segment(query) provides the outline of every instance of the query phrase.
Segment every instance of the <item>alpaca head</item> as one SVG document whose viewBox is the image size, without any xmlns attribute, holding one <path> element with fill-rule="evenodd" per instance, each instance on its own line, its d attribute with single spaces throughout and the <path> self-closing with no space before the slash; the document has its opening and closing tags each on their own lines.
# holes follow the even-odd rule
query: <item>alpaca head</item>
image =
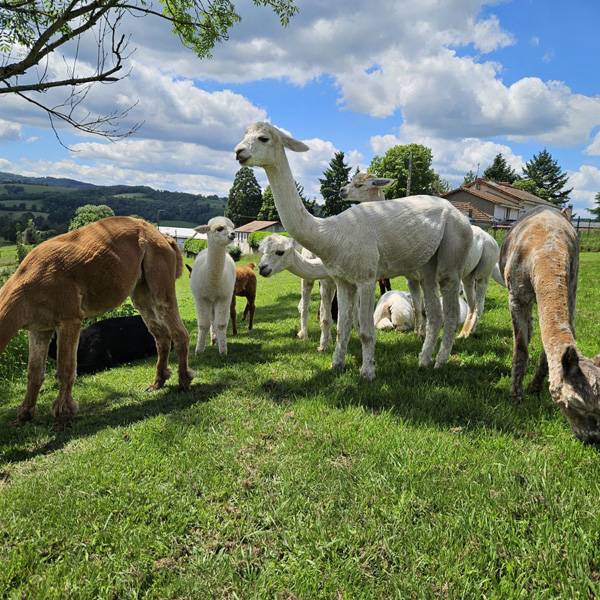
<svg viewBox="0 0 600 600">
<path fill-rule="evenodd" d="M 235 239 L 235 235 L 234 231 L 235 227 L 232 221 L 225 217 L 218 216 L 209 220 L 207 225 L 202 225 L 195 228 L 195 231 L 202 233 L 207 233 L 208 245 L 227 246 Z"/>
<path fill-rule="evenodd" d="M 265 238 L 261 243 L 259 249 L 262 255 L 259 265 L 259 274 L 266 277 L 284 270 L 290 266 L 292 262 L 292 257 L 294 250 L 294 244 L 291 238 L 275 234 Z"/>
<path fill-rule="evenodd" d="M 591 360 L 578 354 L 574 346 L 568 346 L 563 353 L 561 360 L 561 378 L 558 384 L 550 387 L 550 391 L 553 398 L 559 405 L 570 424 L 576 436 L 582 441 L 595 444 L 600 444 L 600 354 Z"/>
<path fill-rule="evenodd" d="M 340 196 L 344 199 L 350 202 L 361 202 L 374 200 L 379 198 L 383 200 L 383 188 L 396 180 L 380 177 L 368 172 L 357 172 L 354 176 L 349 184 L 341 188 L 340 192 Z"/>
<path fill-rule="evenodd" d="M 294 139 L 269 123 L 257 122 L 247 128 L 243 139 L 235 148 L 236 159 L 243 166 L 255 166 L 268 167 L 275 166 L 281 153 L 287 148 L 296 152 L 304 152 L 310 149 L 302 142 Z"/>
</svg>

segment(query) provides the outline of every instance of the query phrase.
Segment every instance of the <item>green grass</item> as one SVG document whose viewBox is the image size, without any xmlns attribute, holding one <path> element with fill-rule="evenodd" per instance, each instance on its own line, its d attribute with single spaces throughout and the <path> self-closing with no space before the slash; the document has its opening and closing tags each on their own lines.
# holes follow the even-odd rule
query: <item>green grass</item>
<svg viewBox="0 0 600 600">
<path fill-rule="evenodd" d="M 79 379 L 74 389 L 81 410 L 71 430 L 54 434 L 49 410 L 56 391 L 52 368 L 43 389 L 35 422 L 19 429 L 10 425 L 26 387 L 23 375 L 3 382 L 0 411 L 0 596 L 18 598 L 588 598 L 600 594 L 600 455 L 577 441 L 547 393 L 514 406 L 509 399 L 511 336 L 505 291 L 492 282 L 478 339 L 458 340 L 450 364 L 438 371 L 417 369 L 418 339 L 388 331 L 377 336 L 377 381 L 368 384 L 359 378 L 360 346 L 355 335 L 351 341 L 348 366 L 342 374 L 329 371 L 331 353 L 317 354 L 318 330 L 313 310 L 310 342 L 296 340 L 299 281 L 283 274 L 259 281 L 255 330 L 229 338 L 229 357 L 221 359 L 213 346 L 191 362 L 197 373 L 192 392 L 178 395 L 174 386 L 152 394 L 143 391 L 154 375 L 151 360 Z M 583 254 L 577 314 L 581 349 L 590 355 L 599 349 L 598 288 L 600 257 Z M 178 283 L 181 313 L 191 332 L 196 323 L 186 275 Z M 536 337 L 531 350 L 536 359 L 541 345 Z"/>
<path fill-rule="evenodd" d="M 16 245 L 9 243 L 11 245 L 0 246 L 0 267 L 10 266 L 16 263 Z"/>
</svg>

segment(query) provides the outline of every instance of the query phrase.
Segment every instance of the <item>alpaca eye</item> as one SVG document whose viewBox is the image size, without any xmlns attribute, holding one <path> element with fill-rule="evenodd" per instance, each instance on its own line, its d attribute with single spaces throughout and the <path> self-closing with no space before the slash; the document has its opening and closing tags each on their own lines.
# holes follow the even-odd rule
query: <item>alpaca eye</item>
<svg viewBox="0 0 600 600">
<path fill-rule="evenodd" d="M 220 227 L 217 227 L 216 231 L 220 232 L 224 230 L 224 227 L 222 226 L 218 226 Z"/>
<path fill-rule="evenodd" d="M 261 136 L 257 139 L 263 143 L 265 143 L 269 141 L 269 138 L 264 136 Z"/>
<path fill-rule="evenodd" d="M 355 189 L 356 188 L 360 188 L 363 187 L 363 184 L 354 184 Z"/>
<path fill-rule="evenodd" d="M 276 255 L 281 256 L 283 256 L 284 252 L 285 251 L 276 251 Z"/>
</svg>

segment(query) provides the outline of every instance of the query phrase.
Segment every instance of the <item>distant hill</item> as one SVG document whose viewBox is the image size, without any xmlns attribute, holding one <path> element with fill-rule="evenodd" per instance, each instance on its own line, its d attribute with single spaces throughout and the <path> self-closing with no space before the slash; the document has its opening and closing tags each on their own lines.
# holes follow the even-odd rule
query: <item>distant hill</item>
<svg viewBox="0 0 600 600">
<path fill-rule="evenodd" d="M 175 221 L 195 225 L 203 223 L 214 216 L 223 214 L 227 199 L 214 195 L 204 195 L 156 190 L 148 186 L 101 186 L 66 178 L 42 177 L 29 177 L 12 173 L 0 172 L 0 237 L 14 242 L 17 229 L 23 230 L 29 219 L 33 219 L 39 229 L 60 233 L 67 230 L 70 221 L 76 209 L 85 204 L 105 204 L 111 207 L 117 215 L 135 215 L 153 222 Z"/>
</svg>

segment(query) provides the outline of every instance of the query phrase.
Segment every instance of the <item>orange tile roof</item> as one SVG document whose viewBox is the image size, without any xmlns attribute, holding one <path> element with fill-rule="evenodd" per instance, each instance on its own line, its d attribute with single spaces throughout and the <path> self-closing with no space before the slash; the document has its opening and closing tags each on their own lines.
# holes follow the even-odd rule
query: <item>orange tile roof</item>
<svg viewBox="0 0 600 600">
<path fill-rule="evenodd" d="M 262 221 L 256 220 L 250 222 L 235 229 L 236 232 L 253 232 L 262 230 L 279 223 L 279 221 Z"/>
<path fill-rule="evenodd" d="M 480 222 L 492 223 L 493 219 L 491 216 L 474 206 L 468 202 L 450 201 L 453 205 L 469 218 L 475 221 Z"/>
</svg>

